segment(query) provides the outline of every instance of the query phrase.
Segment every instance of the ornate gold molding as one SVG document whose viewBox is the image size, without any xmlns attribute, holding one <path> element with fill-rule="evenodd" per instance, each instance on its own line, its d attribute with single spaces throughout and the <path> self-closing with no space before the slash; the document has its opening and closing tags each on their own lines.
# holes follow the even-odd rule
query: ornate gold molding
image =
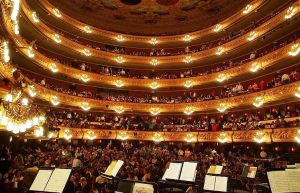
<svg viewBox="0 0 300 193">
<path fill-rule="evenodd" d="M 90 26 L 89 25 L 89 29 L 93 32 L 89 35 L 96 35 L 104 38 L 110 41 L 116 41 L 120 34 L 113 32 L 104 30 Z M 243 9 L 221 22 L 222 25 L 222 29 L 225 29 L 232 25 L 239 20 L 250 14 L 243 14 L 244 9 Z M 80 31 L 82 31 L 86 25 L 86 24 L 67 15 L 68 14 L 61 13 L 62 17 L 58 18 L 69 24 Z M 122 34 L 122 39 L 126 40 L 122 44 L 129 42 L 135 42 L 140 43 L 145 45 L 149 44 L 149 37 L 143 36 L 139 36 L 124 34 Z M 162 44 L 167 43 L 180 42 L 184 42 L 183 39 L 185 34 L 180 35 L 164 36 L 156 37 L 157 41 Z M 216 27 L 214 26 L 208 28 L 190 33 L 189 34 L 193 40 L 199 39 L 209 34 L 214 33 L 213 29 Z M 39 0 L 39 2 L 48 12 L 54 16 L 53 10 L 56 8 L 48 1 Z M 251 4 L 252 7 L 251 12 L 255 11 L 259 7 L 264 3 L 264 0 L 254 0 Z"/>
<path fill-rule="evenodd" d="M 72 135 L 72 139 L 87 139 L 87 132 L 92 131 L 95 135 L 94 139 L 109 139 L 128 140 L 153 141 L 157 142 L 166 141 L 171 141 L 194 142 L 220 142 L 219 137 L 222 133 L 226 133 L 229 139 L 223 143 L 242 142 L 256 142 L 254 139 L 257 132 L 262 132 L 266 134 L 266 138 L 260 143 L 283 142 L 296 142 L 295 138 L 299 129 L 300 128 L 285 128 L 271 129 L 251 130 L 229 131 L 223 131 L 211 132 L 207 131 L 193 132 L 168 132 L 146 131 L 108 130 L 94 129 L 84 129 L 63 127 L 59 127 L 60 131 L 58 137 L 60 138 L 64 138 L 65 130 L 71 131 Z M 194 136 L 194 140 L 189 140 L 188 136 Z"/>
<path fill-rule="evenodd" d="M 222 52 L 228 52 L 237 48 L 247 43 L 249 43 L 248 38 L 251 32 L 248 32 L 242 36 L 237 38 L 218 47 L 216 47 L 206 50 L 198 52 L 192 54 L 175 56 L 159 56 L 159 62 L 160 66 L 167 66 L 176 63 L 181 63 L 186 66 L 184 60 L 186 56 L 191 56 L 194 61 L 202 59 L 207 57 L 216 55 L 216 54 L 222 46 Z M 82 54 L 86 54 L 86 48 L 88 51 L 88 56 L 104 59 L 112 64 L 115 64 L 115 60 L 118 55 L 114 53 L 102 51 L 97 49 L 89 48 L 67 38 L 60 36 L 61 41 L 60 45 L 61 45 L 77 53 Z M 277 26 L 286 21 L 285 16 L 288 8 L 269 20 L 262 24 L 252 31 L 256 31 L 256 38 L 259 38 L 271 29 L 275 28 Z M 125 59 L 124 63 L 128 66 L 132 64 L 148 65 L 150 66 L 149 62 L 153 59 L 152 57 L 142 56 L 123 55 L 119 54 L 121 56 Z M 38 29 L 48 38 L 52 39 L 56 32 L 42 22 L 36 24 Z M 32 12 L 26 3 L 26 1 L 23 1 L 22 6 L 24 12 L 30 21 L 35 25 L 31 16 Z M 296 9 L 297 16 L 300 9 Z M 297 6 L 298 0 L 293 6 Z"/>
</svg>

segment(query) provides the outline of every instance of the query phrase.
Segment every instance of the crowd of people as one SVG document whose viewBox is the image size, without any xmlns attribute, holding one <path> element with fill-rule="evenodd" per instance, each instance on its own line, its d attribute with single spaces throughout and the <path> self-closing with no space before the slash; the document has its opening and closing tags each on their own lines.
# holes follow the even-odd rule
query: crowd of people
<svg viewBox="0 0 300 193">
<path fill-rule="evenodd" d="M 205 50 L 215 47 L 219 46 L 235 39 L 242 36 L 272 18 L 283 11 L 284 8 L 289 5 L 289 1 L 284 5 L 275 10 L 270 14 L 266 15 L 258 20 L 253 22 L 248 26 L 243 28 L 238 31 L 232 32 L 234 31 L 226 31 L 226 36 L 209 42 L 205 42 L 201 44 L 197 45 L 188 46 L 184 48 L 153 49 L 132 48 L 114 45 L 109 45 L 98 42 L 92 41 L 90 39 L 86 39 L 67 32 L 60 29 L 56 26 L 52 24 L 47 22 L 47 25 L 51 25 L 52 29 L 56 30 L 56 33 L 66 37 L 71 40 L 85 46 L 98 50 L 120 54 L 132 55 L 137 56 L 167 56 L 180 55 L 190 53 L 194 53 Z M 268 34 L 272 33 L 273 28 L 263 36 L 268 36 Z"/>
<path fill-rule="evenodd" d="M 274 107 L 269 109 L 265 109 L 261 111 L 253 111 L 240 114 L 227 113 L 218 115 L 201 115 L 179 116 L 163 116 L 165 115 L 158 116 L 136 115 L 124 115 L 104 113 L 75 111 L 63 109 L 47 109 L 46 114 L 48 126 L 52 128 L 66 127 L 75 128 L 110 129 L 115 130 L 117 129 L 122 130 L 135 130 L 158 131 L 209 131 L 232 130 L 248 130 L 262 128 L 277 128 L 300 127 L 300 119 L 297 118 L 300 116 L 300 106 L 296 105 L 291 106 Z"/>
<path fill-rule="evenodd" d="M 52 79 L 48 79 L 40 77 L 39 76 L 27 73 L 26 75 L 33 81 L 40 85 L 65 94 L 82 97 L 88 98 L 92 98 L 102 100 L 123 102 L 142 103 L 166 103 L 171 104 L 184 103 L 197 102 L 225 98 L 251 93 L 268 89 L 276 87 L 293 82 L 298 81 L 300 77 L 299 70 L 294 70 L 294 69 L 289 72 L 278 72 L 274 74 L 272 79 L 268 80 L 264 77 L 259 80 L 254 80 L 243 83 L 239 83 L 234 85 L 226 86 L 218 88 L 189 91 L 183 92 L 177 92 L 175 96 L 165 94 L 162 96 L 156 93 L 148 93 L 141 95 L 130 94 L 126 91 L 117 91 L 105 89 L 98 89 L 86 87 L 82 88 L 78 88 L 76 84 L 56 81 Z"/>
<path fill-rule="evenodd" d="M 34 179 L 39 167 L 46 167 L 71 168 L 73 169 L 64 191 L 71 193 L 108 193 L 113 192 L 113 186 L 110 181 L 103 178 L 100 174 L 104 172 L 112 160 L 123 160 L 124 164 L 116 176 L 122 179 L 146 181 L 158 183 L 162 176 L 170 161 L 181 160 L 198 162 L 196 179 L 196 183 L 203 184 L 204 177 L 207 172 L 210 165 L 223 165 L 222 174 L 228 175 L 238 184 L 240 188 L 248 191 L 255 192 L 255 186 L 250 180 L 241 178 L 242 169 L 246 165 L 255 166 L 258 168 L 256 178 L 257 182 L 266 182 L 266 170 L 272 168 L 285 168 L 289 161 L 277 152 L 269 152 L 264 149 L 249 151 L 249 146 L 245 147 L 241 145 L 237 148 L 231 148 L 227 151 L 209 145 L 200 149 L 190 146 L 185 147 L 179 144 L 170 145 L 164 144 L 149 144 L 129 142 L 118 142 L 112 141 L 97 145 L 77 144 L 68 144 L 48 141 L 37 144 L 28 143 L 24 143 L 16 149 L 12 150 L 7 146 L 1 146 L 0 151 L 1 160 L 6 163 L 5 167 L 1 167 L 0 189 L 2 193 L 20 193 L 29 188 Z M 159 188 L 164 189 L 161 185 Z"/>
<path fill-rule="evenodd" d="M 70 58 L 66 58 L 63 56 L 58 55 L 40 47 L 38 47 L 38 50 L 45 55 L 55 61 L 62 64 L 85 71 L 92 72 L 102 75 L 112 76 L 133 78 L 142 79 L 172 79 L 193 77 L 197 76 L 201 76 L 213 73 L 218 72 L 242 65 L 246 63 L 254 60 L 280 48 L 294 41 L 300 37 L 300 34 L 297 30 L 293 35 L 286 36 L 278 41 L 275 41 L 270 44 L 264 46 L 248 54 L 243 55 L 236 58 L 213 65 L 198 68 L 194 69 L 178 70 L 176 72 L 172 71 L 151 71 L 142 73 L 137 70 L 126 69 L 122 68 L 115 67 L 101 66 L 103 65 L 98 66 L 75 60 L 72 61 Z"/>
</svg>

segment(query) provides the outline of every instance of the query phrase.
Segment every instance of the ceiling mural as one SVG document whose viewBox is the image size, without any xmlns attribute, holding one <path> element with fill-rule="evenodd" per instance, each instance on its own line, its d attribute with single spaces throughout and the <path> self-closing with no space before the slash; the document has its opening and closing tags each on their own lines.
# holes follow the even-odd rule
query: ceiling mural
<svg viewBox="0 0 300 193">
<path fill-rule="evenodd" d="M 190 32 L 205 28 L 213 25 L 225 19 L 240 10 L 250 2 L 250 0 L 236 1 L 238 0 L 154 0 L 70 0 L 66 1 L 56 0 L 48 0 L 53 4 L 67 14 L 93 26 L 108 30 L 124 33 L 144 35 L 167 34 L 169 35 Z"/>
</svg>

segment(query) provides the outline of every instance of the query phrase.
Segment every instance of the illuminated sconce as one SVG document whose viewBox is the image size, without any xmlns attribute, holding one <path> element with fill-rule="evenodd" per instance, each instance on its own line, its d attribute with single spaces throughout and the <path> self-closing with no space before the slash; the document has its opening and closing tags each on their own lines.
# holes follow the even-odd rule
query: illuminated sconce
<svg viewBox="0 0 300 193">
<path fill-rule="evenodd" d="M 220 56 L 221 55 L 224 53 L 225 49 L 222 47 L 218 47 L 216 51 L 216 55 Z"/>
<path fill-rule="evenodd" d="M 90 27 L 88 26 L 84 26 L 83 29 L 84 32 L 87 33 L 92 33 L 92 31 Z"/>
<path fill-rule="evenodd" d="M 227 133 L 224 132 L 220 133 L 220 134 L 217 138 L 218 142 L 223 143 L 225 143 L 229 141 L 230 139 L 230 138 Z"/>
<path fill-rule="evenodd" d="M 152 82 L 150 85 L 151 90 L 152 89 L 156 89 L 159 88 L 159 84 L 156 82 Z"/>
<path fill-rule="evenodd" d="M 293 44 L 291 47 L 290 51 L 288 52 L 290 56 L 297 56 L 299 54 L 300 50 L 300 46 L 297 42 L 297 44 Z"/>
<path fill-rule="evenodd" d="M 16 21 L 19 13 L 20 4 L 20 0 L 13 0 L 12 3 L 13 1 L 13 5 L 11 15 L 11 19 L 12 21 Z"/>
<path fill-rule="evenodd" d="M 50 101 L 52 104 L 52 105 L 56 106 L 60 104 L 60 103 L 57 96 L 52 96 L 50 100 Z"/>
<path fill-rule="evenodd" d="M 92 140 L 96 139 L 96 135 L 95 135 L 94 131 L 90 130 L 88 131 L 87 131 L 86 135 L 87 139 Z"/>
<path fill-rule="evenodd" d="M 258 142 L 256 143 L 261 143 L 265 142 L 266 138 L 266 136 L 264 132 L 263 131 L 260 131 L 256 132 L 256 133 L 254 137 L 254 141 Z"/>
<path fill-rule="evenodd" d="M 124 63 L 125 61 L 125 59 L 121 56 L 117 56 L 115 60 L 117 63 Z"/>
<path fill-rule="evenodd" d="M 5 63 L 9 62 L 10 60 L 10 56 L 9 51 L 8 42 L 4 41 L 2 44 L 2 49 L 3 59 Z"/>
<path fill-rule="evenodd" d="M 13 100 L 13 95 L 11 94 L 7 94 L 5 97 L 5 101 L 10 102 L 14 101 Z"/>
<path fill-rule="evenodd" d="M 84 47 L 83 51 L 82 51 L 85 56 L 91 56 L 91 53 L 89 49 L 85 48 Z"/>
<path fill-rule="evenodd" d="M 29 102 L 30 101 L 26 98 L 23 98 L 21 102 L 23 106 L 28 106 Z"/>
<path fill-rule="evenodd" d="M 251 31 L 253 32 L 250 32 L 248 37 L 247 38 L 248 41 L 252 41 L 257 37 L 257 33 L 255 31 Z"/>
<path fill-rule="evenodd" d="M 188 34 L 184 35 L 185 36 L 181 39 L 184 41 L 189 42 L 192 40 L 192 36 Z"/>
<path fill-rule="evenodd" d="M 186 56 L 183 61 L 186 63 L 191 63 L 192 61 L 192 56 Z"/>
<path fill-rule="evenodd" d="M 82 102 L 81 104 L 81 108 L 85 111 L 86 111 L 90 110 L 90 107 L 88 102 Z"/>
<path fill-rule="evenodd" d="M 153 141 L 158 143 L 159 142 L 163 141 L 164 139 L 161 133 L 155 133 L 153 137 Z"/>
<path fill-rule="evenodd" d="M 88 75 L 86 74 L 82 74 L 80 78 L 83 82 L 88 82 L 90 79 Z"/>
<path fill-rule="evenodd" d="M 123 37 L 124 36 L 120 34 L 116 36 L 115 38 L 118 42 L 122 42 L 126 39 Z"/>
<path fill-rule="evenodd" d="M 151 38 L 149 41 L 150 44 L 154 45 L 158 44 L 158 40 L 155 38 Z"/>
<path fill-rule="evenodd" d="M 189 133 L 187 134 L 186 135 L 184 139 L 185 141 L 189 143 L 196 142 L 197 140 L 197 139 L 193 134 Z"/>
<path fill-rule="evenodd" d="M 150 111 L 151 114 L 154 115 L 158 115 L 160 113 L 160 109 L 158 108 L 151 108 Z"/>
<path fill-rule="evenodd" d="M 63 136 L 66 140 L 70 140 L 72 137 L 72 133 L 69 129 L 65 129 L 64 131 L 64 135 Z"/>
<path fill-rule="evenodd" d="M 194 111 L 194 107 L 189 106 L 185 108 L 184 113 L 187 115 L 191 115 Z"/>
<path fill-rule="evenodd" d="M 219 32 L 222 28 L 223 27 L 222 24 L 219 24 L 215 25 L 215 26 L 213 30 L 215 32 Z"/>
<path fill-rule="evenodd" d="M 225 81 L 228 77 L 226 74 L 222 73 L 223 74 L 219 74 L 216 80 L 219 82 L 221 82 Z"/>
<path fill-rule="evenodd" d="M 38 127 L 37 130 L 36 128 L 34 132 L 36 137 L 40 137 L 44 136 L 44 128 L 42 127 Z"/>
<path fill-rule="evenodd" d="M 33 58 L 35 56 L 33 47 L 31 46 L 29 46 L 27 50 L 28 57 Z"/>
<path fill-rule="evenodd" d="M 244 8 L 243 13 L 243 14 L 247 14 L 252 11 L 253 7 L 251 4 L 249 4 Z"/>
<path fill-rule="evenodd" d="M 159 64 L 159 60 L 157 59 L 151 59 L 150 64 L 154 66 L 157 66 Z"/>
<path fill-rule="evenodd" d="M 290 7 L 289 7 L 284 17 L 285 19 L 289 19 L 293 17 L 296 13 L 297 12 L 297 8 L 292 6 Z"/>
<path fill-rule="evenodd" d="M 18 35 L 20 34 L 18 21 L 14 21 L 13 24 L 13 29 L 15 34 Z"/>
<path fill-rule="evenodd" d="M 58 72 L 58 68 L 56 64 L 55 63 L 51 63 L 49 66 L 52 72 L 54 73 Z"/>
<path fill-rule="evenodd" d="M 261 66 L 262 67 L 260 63 L 255 62 L 251 64 L 250 70 L 251 72 L 255 72 L 259 70 L 260 68 L 261 70 Z"/>
<path fill-rule="evenodd" d="M 114 83 L 115 86 L 121 88 L 119 87 L 123 87 L 125 85 L 123 81 L 121 80 L 116 80 Z"/>
<path fill-rule="evenodd" d="M 34 86 L 30 85 L 29 84 L 28 89 L 29 94 L 31 97 L 35 97 L 37 93 L 36 92 Z"/>
<path fill-rule="evenodd" d="M 193 81 L 191 80 L 187 80 L 186 82 L 185 80 L 184 87 L 189 88 L 193 86 Z"/>
<path fill-rule="evenodd" d="M 300 98 L 300 86 L 299 88 L 298 86 L 297 91 L 295 94 L 296 97 Z"/>
<path fill-rule="evenodd" d="M 59 18 L 63 17 L 62 16 L 62 15 L 59 9 L 55 8 L 53 10 L 54 15 Z"/>
<path fill-rule="evenodd" d="M 128 133 L 124 131 L 122 131 L 118 133 L 118 137 L 119 139 L 124 141 L 128 139 L 130 137 L 126 134 Z"/>
<path fill-rule="evenodd" d="M 32 19 L 34 23 L 39 23 L 40 21 L 38 16 L 36 12 L 32 12 L 31 16 L 32 14 Z"/>
<path fill-rule="evenodd" d="M 48 133 L 48 137 L 49 139 L 56 138 L 58 134 L 58 132 L 56 131 L 52 131 Z"/>
<path fill-rule="evenodd" d="M 58 34 L 54 34 L 53 39 L 56 43 L 60 43 L 63 41 L 60 39 L 60 35 Z"/>
<path fill-rule="evenodd" d="M 264 100 L 263 97 L 256 97 L 255 102 L 253 102 L 253 104 L 255 107 L 259 107 L 263 105 L 264 104 Z"/>
<path fill-rule="evenodd" d="M 227 104 L 221 103 L 217 109 L 219 112 L 223 112 L 227 110 L 229 107 Z"/>
<path fill-rule="evenodd" d="M 296 139 L 297 143 L 300 143 L 300 128 L 297 132 L 296 136 L 295 137 L 295 141 Z"/>
<path fill-rule="evenodd" d="M 125 112 L 125 108 L 122 106 L 116 106 L 113 108 L 116 113 L 121 114 L 124 112 Z"/>
</svg>

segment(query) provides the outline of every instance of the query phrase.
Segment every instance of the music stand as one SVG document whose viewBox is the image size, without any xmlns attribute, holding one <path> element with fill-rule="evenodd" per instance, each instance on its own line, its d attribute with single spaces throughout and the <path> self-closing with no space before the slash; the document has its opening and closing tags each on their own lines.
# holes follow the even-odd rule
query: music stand
<svg viewBox="0 0 300 193">
<path fill-rule="evenodd" d="M 109 180 L 111 180 L 113 185 L 113 189 L 116 190 L 116 185 L 120 179 L 117 176 L 117 174 L 123 165 L 124 163 L 124 161 L 120 160 L 115 160 L 110 163 L 110 164 L 107 168 L 105 172 L 100 174 L 100 176 L 101 176 L 106 179 Z"/>
<path fill-rule="evenodd" d="M 123 179 L 125 180 L 120 180 L 118 184 L 117 190 L 118 192 L 127 193 L 137 193 L 141 192 L 150 193 L 157 193 L 158 191 L 158 184 L 153 182 L 140 181 L 132 180 L 127 180 Z M 139 187 L 136 186 L 139 185 Z"/>
<path fill-rule="evenodd" d="M 229 181 L 230 183 L 230 178 L 228 175 L 210 174 L 206 174 L 204 181 L 203 192 L 230 192 L 230 186 Z"/>
</svg>

